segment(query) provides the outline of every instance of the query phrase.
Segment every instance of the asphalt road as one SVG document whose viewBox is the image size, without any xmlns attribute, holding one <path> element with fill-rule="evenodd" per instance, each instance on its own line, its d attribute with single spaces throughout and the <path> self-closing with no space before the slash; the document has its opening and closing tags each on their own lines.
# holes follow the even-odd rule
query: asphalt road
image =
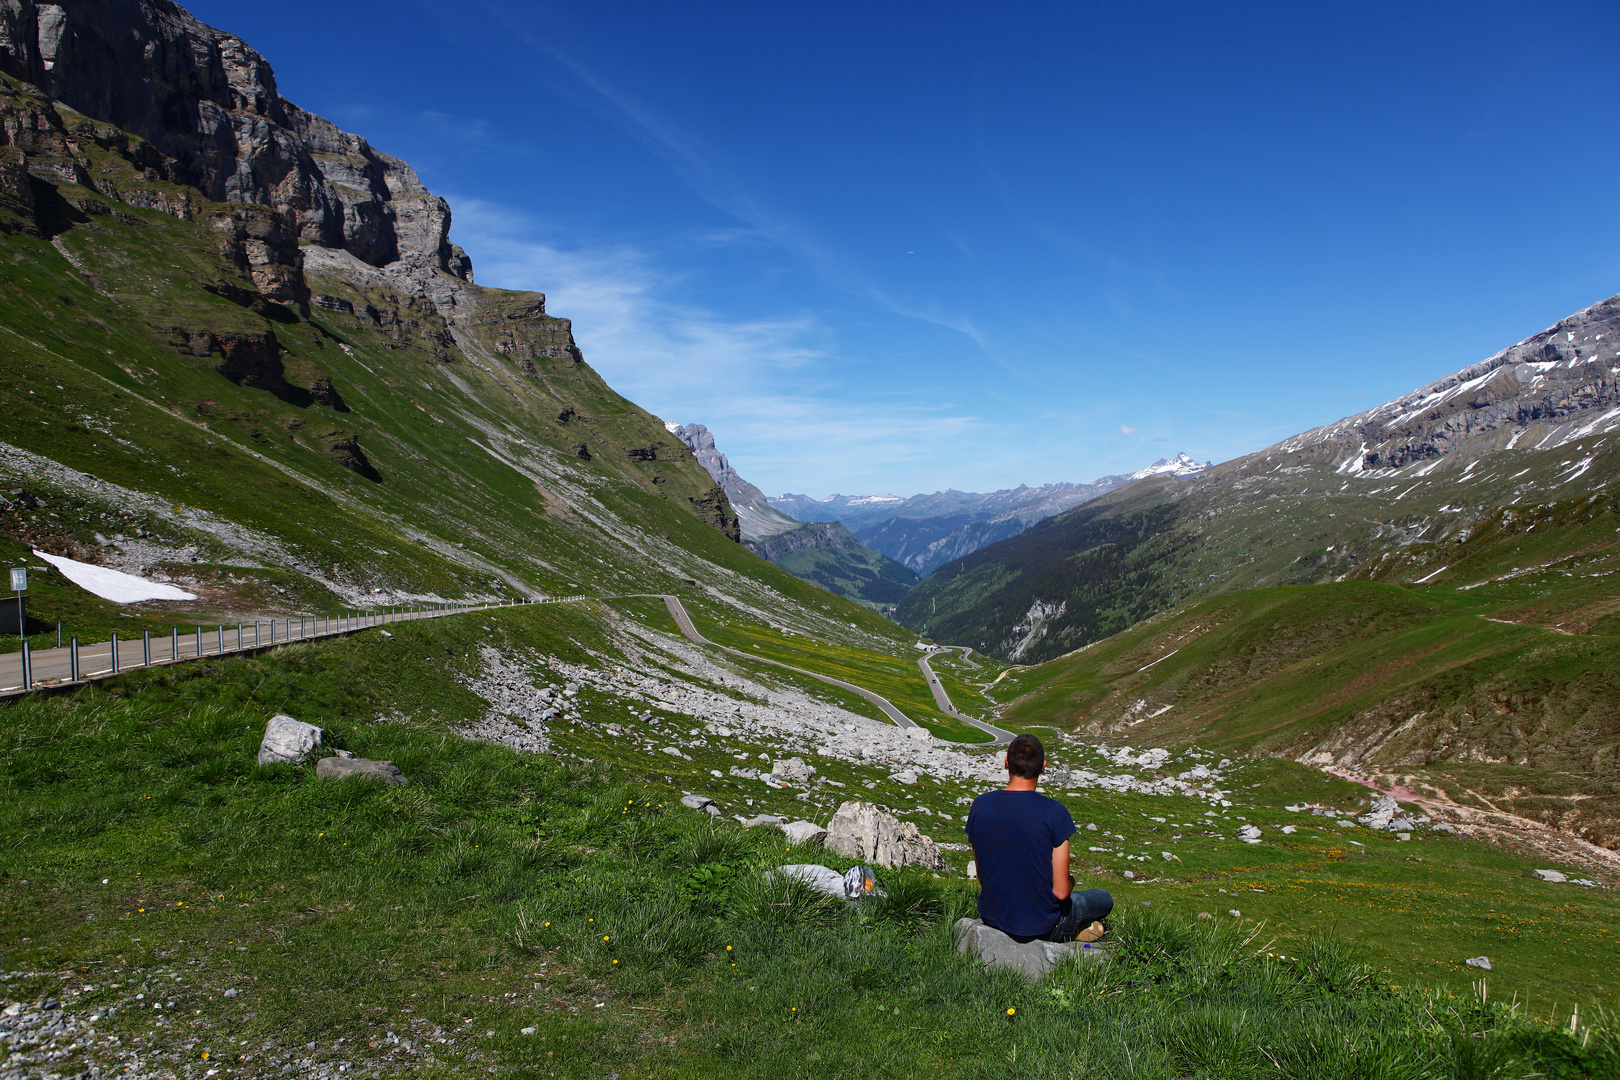
<svg viewBox="0 0 1620 1080">
<path fill-rule="evenodd" d="M 992 736 L 994 745 L 1004 745 L 1010 743 L 1015 734 L 966 715 L 956 710 L 944 687 L 929 663 L 930 657 L 935 654 L 931 653 L 918 658 L 918 665 L 922 671 L 937 705 L 941 711 Z M 961 650 L 965 660 L 971 649 L 964 647 L 942 647 L 934 652 Z"/>
<path fill-rule="evenodd" d="M 799 673 L 854 693 L 877 706 L 882 712 L 902 728 L 926 730 L 909 718 L 884 697 L 852 683 L 718 644 L 703 637 L 696 629 L 678 597 L 666 594 L 647 594 L 662 599 L 683 634 L 694 643 L 717 649 L 756 662 L 761 662 Z"/>
</svg>

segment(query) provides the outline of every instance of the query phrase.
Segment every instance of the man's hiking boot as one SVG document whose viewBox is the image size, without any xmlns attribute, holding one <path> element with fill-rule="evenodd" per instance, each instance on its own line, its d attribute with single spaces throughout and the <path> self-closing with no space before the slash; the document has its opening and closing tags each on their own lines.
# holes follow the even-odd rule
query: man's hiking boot
<svg viewBox="0 0 1620 1080">
<path fill-rule="evenodd" d="M 1083 943 L 1095 942 L 1105 935 L 1105 925 L 1100 921 L 1094 921 L 1077 933 L 1074 940 Z"/>
</svg>

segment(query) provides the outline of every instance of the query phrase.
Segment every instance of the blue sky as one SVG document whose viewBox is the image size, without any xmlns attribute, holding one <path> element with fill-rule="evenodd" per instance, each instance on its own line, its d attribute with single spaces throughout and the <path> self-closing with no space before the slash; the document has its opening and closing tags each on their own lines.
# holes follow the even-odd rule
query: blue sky
<svg viewBox="0 0 1620 1080">
<path fill-rule="evenodd" d="M 587 359 L 620 391 L 667 420 L 707 423 L 741 472 L 772 495 L 983 490 L 1128 472 L 1178 450 L 1221 461 L 1381 402 L 1511 344 L 1620 289 L 1619 5 L 1607 2 L 1514 4 L 651 4 L 290 0 L 254 5 L 207 0 L 190 9 L 260 49 L 275 67 L 282 94 L 410 162 L 454 210 L 453 238 L 470 252 L 480 284 L 545 291 L 550 312 L 570 318 Z"/>
</svg>

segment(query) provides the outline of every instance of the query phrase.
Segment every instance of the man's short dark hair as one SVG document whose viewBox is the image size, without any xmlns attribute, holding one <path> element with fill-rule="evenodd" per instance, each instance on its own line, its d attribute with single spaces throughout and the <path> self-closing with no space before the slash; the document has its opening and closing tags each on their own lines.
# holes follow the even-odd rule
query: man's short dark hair
<svg viewBox="0 0 1620 1080">
<path fill-rule="evenodd" d="M 1029 734 L 1020 734 L 1013 739 L 1007 750 L 1007 759 L 1011 774 L 1016 777 L 1028 779 L 1038 779 L 1044 767 L 1045 757 L 1043 745 L 1037 737 Z"/>
</svg>

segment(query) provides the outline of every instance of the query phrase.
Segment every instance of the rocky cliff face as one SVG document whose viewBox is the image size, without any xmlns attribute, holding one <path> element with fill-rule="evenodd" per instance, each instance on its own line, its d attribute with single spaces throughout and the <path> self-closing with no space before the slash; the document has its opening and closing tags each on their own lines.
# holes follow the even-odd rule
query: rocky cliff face
<svg viewBox="0 0 1620 1080">
<path fill-rule="evenodd" d="M 268 61 L 237 37 L 202 24 L 170 0 L 64 0 L 60 3 L 0 0 L 0 72 L 38 87 L 49 98 L 147 141 L 160 157 L 144 163 L 159 178 L 195 188 L 214 201 L 262 204 L 285 212 L 299 243 L 344 250 L 373 267 L 404 261 L 471 281 L 470 260 L 448 237 L 451 213 L 445 201 L 424 189 L 411 167 L 280 96 Z"/>
</svg>

